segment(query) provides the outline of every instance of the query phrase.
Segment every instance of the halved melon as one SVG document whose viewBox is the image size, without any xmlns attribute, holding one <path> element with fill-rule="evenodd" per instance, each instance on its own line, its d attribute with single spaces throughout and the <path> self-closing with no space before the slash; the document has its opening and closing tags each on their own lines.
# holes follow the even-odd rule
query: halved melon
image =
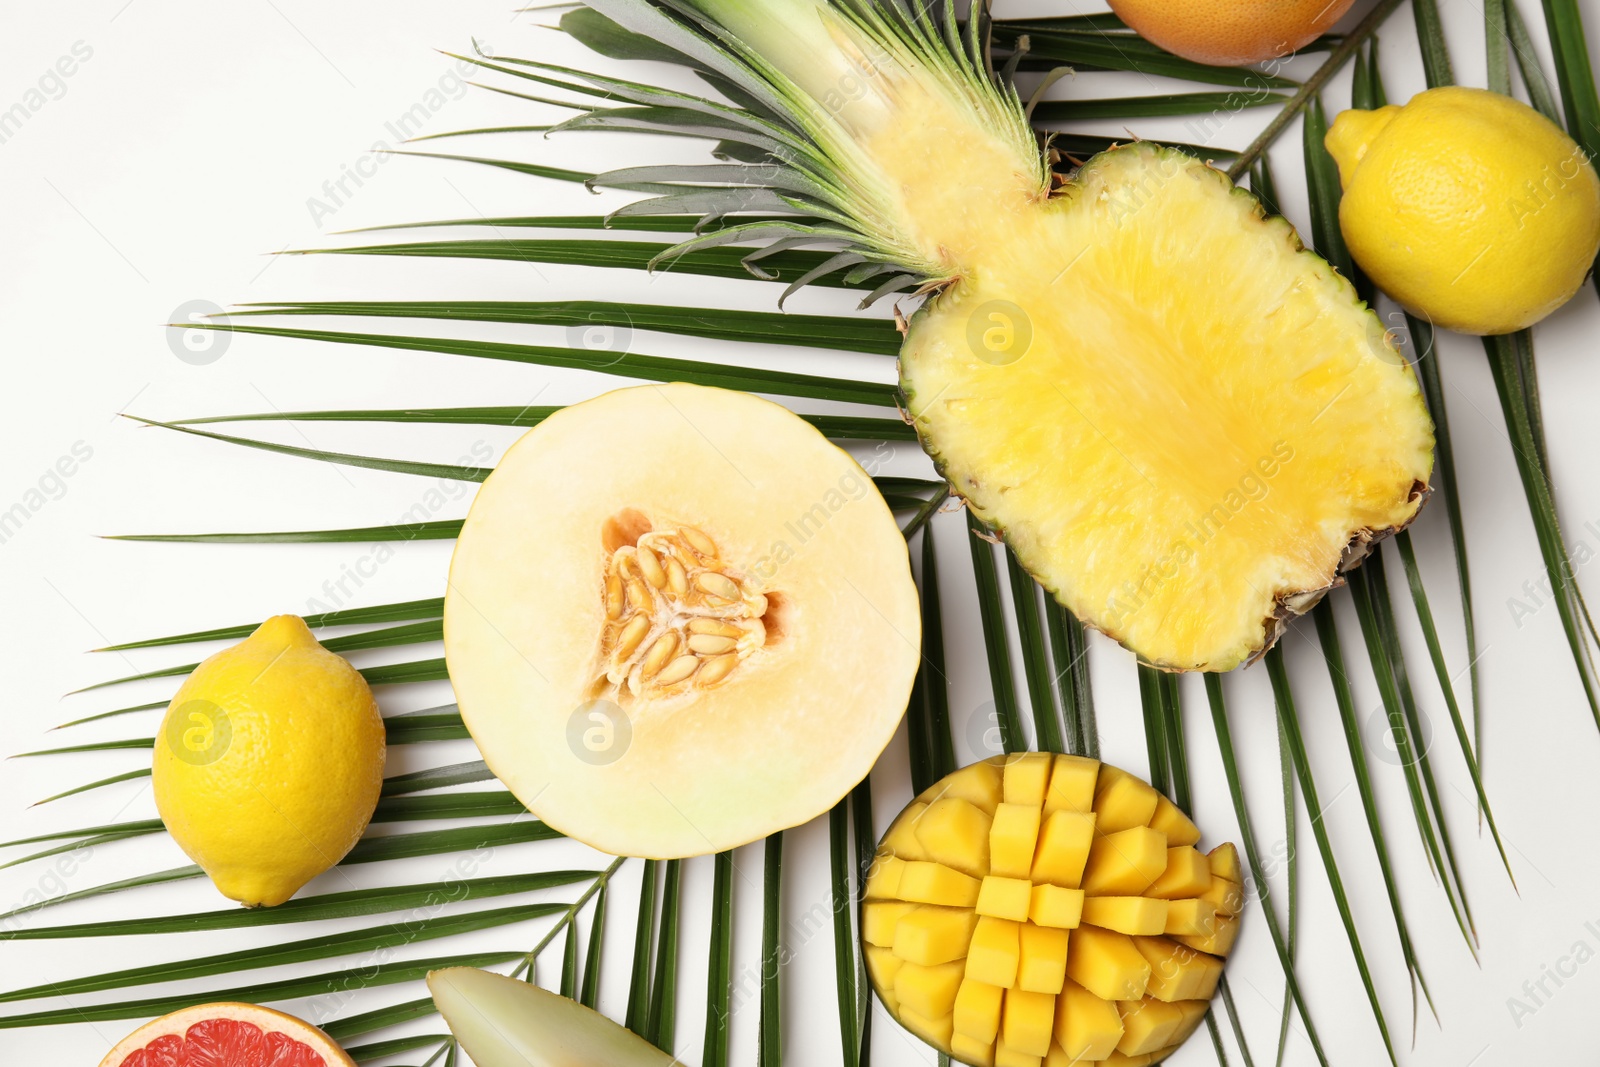
<svg viewBox="0 0 1600 1067">
<path fill-rule="evenodd" d="M 920 653 L 920 615 L 904 538 L 866 471 L 806 422 L 777 404 L 728 390 L 673 384 L 622 389 L 559 411 L 515 443 L 477 495 L 455 551 L 444 614 L 446 658 L 463 717 L 490 768 L 538 817 L 570 836 L 613 854 L 668 858 L 722 851 L 821 815 L 868 773 L 904 713 Z"/>
</svg>

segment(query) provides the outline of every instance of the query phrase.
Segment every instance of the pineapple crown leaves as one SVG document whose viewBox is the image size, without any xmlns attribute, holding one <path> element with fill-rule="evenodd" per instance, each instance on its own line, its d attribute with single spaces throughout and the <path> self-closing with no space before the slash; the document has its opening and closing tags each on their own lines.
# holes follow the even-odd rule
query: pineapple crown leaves
<svg viewBox="0 0 1600 1067">
<path fill-rule="evenodd" d="M 692 236 L 664 250 L 648 264 L 653 268 L 693 250 L 729 245 L 754 246 L 742 263 L 756 278 L 771 279 L 760 261 L 778 252 L 810 246 L 833 254 L 790 285 L 779 300 L 831 273 L 845 269 L 849 285 L 878 280 L 862 306 L 888 295 L 946 281 L 947 269 L 926 259 L 897 228 L 895 199 L 839 114 L 839 103 L 803 86 L 770 58 L 772 47 L 757 48 L 736 30 L 758 18 L 778 22 L 777 33 L 826 14 L 824 32 L 832 41 L 840 68 L 868 80 L 885 70 L 904 71 L 931 91 L 940 93 L 986 128 L 1012 131 L 1027 154 L 1039 155 L 1041 188 L 1049 188 L 1046 167 L 1007 69 L 997 73 L 987 59 L 990 21 L 981 6 L 963 27 L 948 0 L 914 4 L 899 0 L 786 0 L 780 4 L 752 5 L 750 0 L 596 0 L 563 16 L 560 28 L 601 56 L 672 63 L 695 74 L 713 90 L 705 96 L 528 59 L 474 56 L 480 67 L 534 81 L 595 102 L 562 104 L 579 112 L 546 131 L 611 130 L 713 139 L 716 163 L 641 165 L 587 177 L 585 185 L 649 194 L 613 212 L 609 219 L 681 214 L 699 217 Z"/>
</svg>

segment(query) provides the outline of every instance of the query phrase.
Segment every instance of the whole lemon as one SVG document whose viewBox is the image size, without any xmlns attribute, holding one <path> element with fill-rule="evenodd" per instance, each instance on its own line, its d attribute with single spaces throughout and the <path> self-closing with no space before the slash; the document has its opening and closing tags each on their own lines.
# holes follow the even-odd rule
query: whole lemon
<svg viewBox="0 0 1600 1067">
<path fill-rule="evenodd" d="M 1600 248 L 1600 181 L 1581 147 L 1536 110 L 1503 95 L 1479 89 L 1448 86 L 1419 93 L 1405 105 L 1342 112 L 1324 140 L 1338 165 L 1344 190 L 1339 212 L 1342 233 L 1357 263 L 1377 285 L 1410 310 L 1441 326 L 1470 334 L 1501 334 L 1531 326 L 1565 303 L 1581 285 Z"/>
<path fill-rule="evenodd" d="M 1182 57 L 1205 64 L 1231 66 L 1250 64 L 1292 54 L 1332 27 L 1352 5 L 1353 0 L 1109 0 L 1112 11 L 1144 38 Z"/>
<path fill-rule="evenodd" d="M 321 647 L 300 617 L 285 615 L 268 619 L 248 639 L 203 661 L 186 680 L 167 710 L 154 747 L 153 789 L 159 813 L 176 842 L 210 877 L 221 893 L 250 907 L 283 903 L 311 879 L 336 864 L 362 836 L 381 792 L 386 747 L 384 725 L 366 680 L 345 660 Z"/>
</svg>

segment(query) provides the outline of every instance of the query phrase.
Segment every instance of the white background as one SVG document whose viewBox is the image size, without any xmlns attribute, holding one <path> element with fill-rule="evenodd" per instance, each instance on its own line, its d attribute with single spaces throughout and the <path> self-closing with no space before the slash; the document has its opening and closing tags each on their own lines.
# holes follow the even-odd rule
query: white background
<svg viewBox="0 0 1600 1067">
<path fill-rule="evenodd" d="M 520 265 L 365 258 L 267 258 L 264 253 L 325 244 L 335 228 L 434 218 L 596 211 L 603 204 L 578 188 L 457 164 L 372 157 L 387 123 L 422 101 L 428 130 L 548 120 L 553 112 L 482 92 L 465 93 L 439 47 L 465 51 L 473 35 L 499 53 L 577 60 L 579 48 L 501 3 L 331 5 L 269 0 L 220 5 L 178 0 L 100 0 L 76 5 L 11 5 L 0 33 L 0 110 L 21 100 L 74 44 L 93 51 L 0 148 L 0 336 L 5 354 L 0 511 L 21 501 L 74 445 L 93 453 L 0 548 L 0 754 L 97 739 L 149 736 L 155 712 L 48 735 L 60 721 L 167 696 L 170 682 L 64 698 L 61 693 L 132 670 L 179 662 L 185 654 L 87 655 L 105 643 L 309 610 L 372 546 L 161 546 L 98 541 L 98 533 L 317 528 L 392 522 L 436 487 L 415 478 L 315 464 L 137 427 L 118 412 L 161 418 L 278 409 L 571 401 L 611 386 L 608 378 L 532 368 L 240 337 L 204 367 L 177 359 L 162 325 L 184 301 L 341 298 L 613 298 L 771 308 L 769 285 Z M 1409 990 L 1325 676 L 1306 625 L 1285 638 L 1334 845 L 1402 1060 L 1429 1065 L 1554 1061 L 1590 1052 L 1600 969 L 1585 962 L 1600 946 L 1600 873 L 1589 816 L 1600 802 L 1600 751 L 1553 608 L 1516 622 L 1510 606 L 1542 569 L 1481 349 L 1475 339 L 1445 336 L 1442 347 L 1477 585 L 1487 720 L 1483 764 L 1522 893 L 1517 896 L 1476 827 L 1466 776 L 1419 639 L 1407 646 L 1415 683 L 1435 727 L 1434 757 L 1483 945 L 1475 966 L 1424 863 L 1398 767 L 1375 757 L 1374 773 L 1406 909 L 1443 1026 L 1423 1014 L 1412 1053 Z M 1600 549 L 1600 488 L 1589 464 L 1600 445 L 1593 346 L 1600 308 L 1588 289 L 1538 330 L 1545 409 L 1569 540 Z M 1333 1061 L 1377 1064 L 1383 1052 L 1301 808 L 1301 979 Z M 140 765 L 143 752 L 10 761 L 0 773 L 0 821 L 5 838 L 154 815 L 147 786 L 133 782 L 28 811 L 40 796 Z M 288 928 L 147 939 L 0 943 L 0 984 L 9 989 L 118 967 L 311 936 L 317 930 Z M 795 1065 L 838 1062 L 831 935 L 789 939 L 798 959 L 785 978 L 786 1057 Z M 0 872 L 0 907 L 183 863 L 170 841 L 157 836 Z M 482 441 L 499 453 L 514 431 L 309 424 L 261 428 L 260 435 L 330 449 L 458 462 Z M 1283 849 L 1276 736 L 1263 670 L 1230 679 L 1236 734 L 1263 849 Z M 958 736 L 988 697 L 960 519 L 941 518 L 946 624 Z M 444 146 L 590 170 L 694 153 L 694 146 L 576 136 L 444 142 Z M 1257 1063 L 1270 1062 L 1283 983 L 1260 915 L 1248 921 L 1229 971 Z M 696 861 L 685 876 L 679 1044 L 686 1062 L 700 1060 L 710 861 Z M 1105 756 L 1140 771 L 1145 760 L 1131 657 L 1101 641 L 1093 652 Z M 2 1061 L 93 1064 L 133 1021 L 0 1032 Z M 1199 682 L 1184 680 L 1199 819 L 1213 841 L 1236 836 Z M 449 544 L 406 545 L 346 600 L 369 605 L 440 593 Z M 48 911 L 53 922 L 202 910 L 224 903 L 205 882 L 189 882 Z M 1415 531 L 1452 665 L 1466 664 L 1442 506 L 1431 508 Z M 785 349 L 710 352 L 692 340 L 646 335 L 635 346 L 653 353 L 733 358 L 890 379 L 891 362 Z M 793 918 L 827 897 L 826 827 L 813 823 L 788 835 L 785 907 Z M 760 849 L 738 853 L 736 973 L 755 966 L 759 941 Z M 1384 32 L 1385 73 L 1393 99 L 1422 88 L 1409 12 L 1402 9 Z M 1474 0 L 1444 2 L 1459 79 L 1482 84 L 1481 13 Z M 438 857 L 326 875 L 312 890 L 443 878 L 454 859 Z M 499 850 L 483 869 L 502 872 L 602 863 L 579 846 L 560 841 Z M 534 944 L 544 924 L 532 923 L 401 951 L 402 958 Z M 1303 227 L 1306 211 L 1297 127 L 1273 155 L 1286 212 Z M 873 775 L 880 828 L 907 797 L 903 736 Z M 1083 75 L 1057 95 L 1191 91 L 1134 75 Z M 874 1058 L 886 1066 L 933 1059 L 878 1011 Z M 638 865 L 627 865 L 612 896 L 611 947 L 630 944 Z M 391 772 L 475 757 L 462 742 L 393 752 Z M 373 174 L 320 219 L 309 202 L 349 167 Z M 1228 117 L 1212 143 L 1241 147 L 1269 117 L 1263 110 Z M 443 685 L 382 694 L 388 712 L 448 702 Z M 602 1008 L 621 1014 L 627 974 L 614 952 L 604 973 Z M 754 1062 L 754 1006 L 734 1015 L 734 1063 Z M 1536 1003 L 1522 989 L 1547 967 L 1574 970 L 1574 953 L 1586 960 Z M 790 309 L 848 313 L 848 296 L 812 290 Z M 420 995 L 408 985 L 361 994 L 346 1013 Z M 1131 122 L 1136 134 L 1195 139 L 1181 121 Z M 467 490 L 447 484 L 439 518 L 464 514 Z M 1348 603 L 1341 606 L 1347 657 L 1364 659 Z M 1355 673 L 1364 718 L 1379 706 L 1364 667 Z M 924 473 L 921 455 L 902 445 L 891 472 Z M 1209 1042 L 1199 1036 L 1173 1063 L 1211 1062 Z M 563 340 L 559 330 L 485 331 L 481 335 Z M 1314 1062 L 1296 1022 L 1287 1061 Z M 1347 74 L 1326 93 L 1331 112 L 1349 101 Z M 221 975 L 183 988 L 223 989 L 237 980 Z M 1545 54 L 1537 4 L 1523 3 Z M 1509 997 L 1535 1010 L 1514 1019 Z"/>
</svg>

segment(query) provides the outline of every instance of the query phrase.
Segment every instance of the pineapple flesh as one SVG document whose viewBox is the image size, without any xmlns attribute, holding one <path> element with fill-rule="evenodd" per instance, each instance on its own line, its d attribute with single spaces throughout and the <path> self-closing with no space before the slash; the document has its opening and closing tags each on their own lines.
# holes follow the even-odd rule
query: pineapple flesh
<svg viewBox="0 0 1600 1067">
<path fill-rule="evenodd" d="M 1411 520 L 1423 498 L 1432 464 L 1432 430 L 1415 377 L 1348 282 L 1299 244 L 1291 227 L 1210 167 L 1173 151 L 1140 144 L 1104 152 L 1034 211 L 1023 237 L 971 267 L 913 317 L 900 360 L 904 393 L 924 445 L 977 515 L 1003 535 L 1025 567 L 1071 611 L 1161 667 L 1226 671 L 1270 645 L 1282 617 L 1304 609 L 1336 580 L 1349 552 Z"/>
<path fill-rule="evenodd" d="M 1415 375 L 1347 280 L 1301 245 L 1292 227 L 1207 164 L 1172 150 L 1140 142 L 1095 156 L 1068 181 L 1056 183 L 1016 95 L 982 68 L 946 21 L 911 24 L 870 0 L 688 0 L 703 30 L 775 90 L 816 152 L 796 156 L 795 170 L 818 177 L 831 206 L 813 213 L 857 232 L 869 254 L 923 278 L 927 299 L 909 320 L 900 361 L 901 388 L 924 447 L 976 515 L 1005 538 L 1024 567 L 1081 620 L 1120 641 L 1147 663 L 1174 670 L 1227 671 L 1270 647 L 1285 618 L 1308 609 L 1376 539 L 1409 523 L 1428 493 L 1433 430 Z M 638 0 L 590 0 L 610 12 Z"/>
</svg>

